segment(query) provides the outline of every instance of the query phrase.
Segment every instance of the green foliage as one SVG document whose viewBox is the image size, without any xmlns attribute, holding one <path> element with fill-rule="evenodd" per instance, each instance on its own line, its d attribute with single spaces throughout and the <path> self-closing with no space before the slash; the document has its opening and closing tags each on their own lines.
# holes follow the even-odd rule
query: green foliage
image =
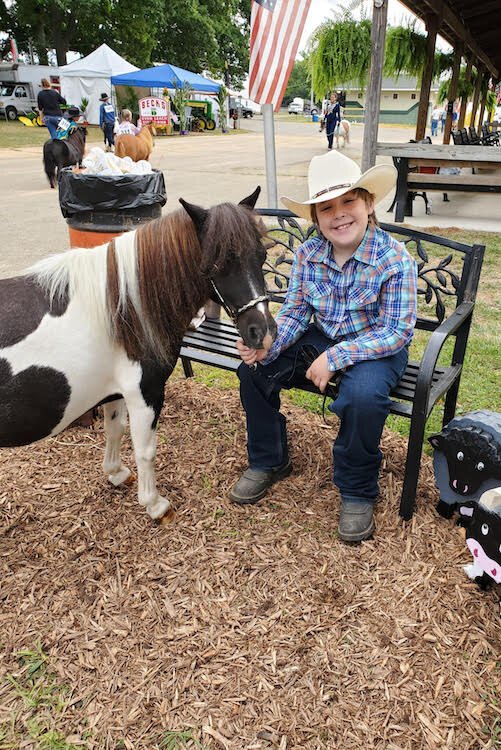
<svg viewBox="0 0 501 750">
<path fill-rule="evenodd" d="M 193 735 L 191 730 L 182 731 L 167 730 L 164 734 L 160 744 L 161 750 L 183 750 L 189 748 L 203 748 Z"/>
<path fill-rule="evenodd" d="M 137 94 L 133 87 L 129 86 L 124 86 L 116 89 L 117 103 L 119 110 L 129 109 L 133 115 L 133 119 L 137 119 L 139 117 L 138 98 Z"/>
<path fill-rule="evenodd" d="M 56 49 L 58 65 L 66 65 L 66 53 L 71 49 L 86 56 L 104 41 L 132 63 L 140 67 L 147 67 L 154 60 L 162 60 L 196 72 L 207 68 L 214 76 L 222 76 L 227 71 L 227 84 L 237 87 L 244 80 L 248 70 L 249 4 L 246 0 L 226 0 L 223 4 L 216 0 L 157 0 L 82 0 L 15 0 L 11 3 L 7 0 L 0 4 L 0 29 L 16 37 L 20 53 L 29 53 L 30 39 L 40 64 L 47 64 L 48 49 Z"/>
<path fill-rule="evenodd" d="M 221 130 L 224 132 L 227 126 L 227 121 L 226 108 L 227 102 L 228 92 L 225 86 L 221 85 L 221 86 L 217 95 L 217 99 L 219 107 L 219 118 Z"/>
<path fill-rule="evenodd" d="M 180 125 L 180 131 L 187 131 L 187 126 L 186 109 L 192 90 L 192 89 L 187 82 L 181 87 L 176 87 L 172 100 L 176 111 L 179 117 Z"/>
<path fill-rule="evenodd" d="M 309 99 L 311 91 L 311 76 L 307 59 L 295 60 L 284 95 L 283 105 L 288 105 L 294 97 L 300 97 L 304 99 Z"/>
<path fill-rule="evenodd" d="M 401 26 L 391 27 L 387 29 L 383 72 L 385 76 L 398 78 L 402 73 L 420 78 L 426 61 L 427 46 L 426 35 L 416 31 L 414 25 L 410 24 L 409 26 Z"/>
<path fill-rule="evenodd" d="M 371 21 L 367 19 L 356 21 L 347 13 L 340 18 L 333 20 L 326 21 L 317 28 L 311 40 L 311 49 L 309 63 L 313 87 L 316 97 L 321 99 L 332 89 L 349 82 L 355 83 L 361 88 L 365 87 L 370 66 L 371 34 Z"/>
<path fill-rule="evenodd" d="M 469 81 L 466 78 L 466 66 L 461 66 L 458 81 L 457 94 L 457 98 L 463 99 L 467 99 L 472 96 L 475 85 L 476 75 L 476 71 L 473 70 Z M 447 100 L 452 78 L 452 71 L 450 76 L 441 81 L 437 94 L 437 102 L 440 104 Z"/>
</svg>

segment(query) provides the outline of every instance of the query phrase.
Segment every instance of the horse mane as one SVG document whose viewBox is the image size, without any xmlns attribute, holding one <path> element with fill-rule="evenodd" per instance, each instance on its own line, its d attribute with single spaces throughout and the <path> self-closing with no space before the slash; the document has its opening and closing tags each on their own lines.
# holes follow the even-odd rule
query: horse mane
<svg viewBox="0 0 501 750">
<path fill-rule="evenodd" d="M 211 279 L 233 259 L 244 258 L 254 251 L 263 233 L 264 225 L 259 227 L 252 212 L 247 207 L 224 203 L 208 210 L 201 244 L 192 221 L 183 208 L 142 226 L 135 231 L 122 234 L 106 245 L 88 249 L 79 248 L 46 258 L 24 272 L 34 276 L 53 301 L 61 298 L 77 296 L 86 309 L 90 324 L 106 330 L 112 341 L 121 345 L 132 360 L 153 359 L 164 364 L 173 365 L 178 355 L 179 344 L 190 320 L 209 297 Z"/>
<path fill-rule="evenodd" d="M 254 250 L 262 234 L 250 209 L 225 202 L 208 210 L 200 244 L 193 223 L 183 208 L 138 229 L 135 236 L 137 273 L 133 285 L 129 285 L 130 274 L 124 264 L 117 240 L 109 245 L 107 262 L 108 298 L 113 338 L 122 345 L 131 359 L 139 360 L 152 357 L 158 361 L 172 365 L 178 355 L 178 347 L 190 321 L 198 310 L 208 299 L 210 292 L 210 279 L 236 257 L 243 258 Z"/>
</svg>

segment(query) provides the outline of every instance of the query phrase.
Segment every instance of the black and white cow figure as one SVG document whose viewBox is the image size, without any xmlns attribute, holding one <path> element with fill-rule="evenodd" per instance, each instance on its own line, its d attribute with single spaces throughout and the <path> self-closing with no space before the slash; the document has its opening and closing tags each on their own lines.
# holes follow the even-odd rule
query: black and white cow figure
<svg viewBox="0 0 501 750">
<path fill-rule="evenodd" d="M 437 511 L 446 518 L 450 518 L 459 503 L 465 499 L 476 501 L 488 490 L 499 487 L 501 478 L 501 414 L 491 411 L 479 410 L 451 420 L 439 433 L 430 436 L 429 441 L 435 450 L 433 459 L 436 485 L 440 493 L 440 500 L 437 506 Z"/>
<path fill-rule="evenodd" d="M 482 494 L 478 501 L 469 501 L 459 505 L 459 512 L 466 528 L 466 539 L 467 545 L 473 557 L 473 562 L 463 567 L 465 572 L 471 579 L 475 580 L 482 589 L 488 588 L 493 582 L 501 583 L 501 487 L 488 490 Z"/>
</svg>

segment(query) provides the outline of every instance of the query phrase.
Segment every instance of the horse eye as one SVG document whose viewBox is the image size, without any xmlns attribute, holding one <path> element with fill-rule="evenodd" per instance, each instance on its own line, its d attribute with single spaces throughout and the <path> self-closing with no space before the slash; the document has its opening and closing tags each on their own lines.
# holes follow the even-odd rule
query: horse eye
<svg viewBox="0 0 501 750">
<path fill-rule="evenodd" d="M 489 527 L 488 524 L 483 523 L 481 527 L 481 531 L 483 535 L 487 535 L 489 531 Z"/>
<path fill-rule="evenodd" d="M 485 467 L 484 463 L 483 462 L 479 462 L 476 466 L 476 469 L 479 471 L 483 471 Z"/>
<path fill-rule="evenodd" d="M 457 454 L 457 460 L 459 461 L 463 461 L 464 457 L 463 451 L 462 453 L 460 450 Z"/>
</svg>

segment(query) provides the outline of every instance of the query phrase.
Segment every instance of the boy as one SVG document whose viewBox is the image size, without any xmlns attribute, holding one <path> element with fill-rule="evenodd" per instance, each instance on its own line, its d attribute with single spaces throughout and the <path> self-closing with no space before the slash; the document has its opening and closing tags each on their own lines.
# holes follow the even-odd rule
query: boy
<svg viewBox="0 0 501 750">
<path fill-rule="evenodd" d="M 389 395 L 405 371 L 416 315 L 416 265 L 404 246 L 378 227 L 373 207 L 396 185 L 396 169 L 389 165 L 378 165 L 361 174 L 357 164 L 337 151 L 312 158 L 308 171 L 309 200 L 302 202 L 283 197 L 282 202 L 293 212 L 317 225 L 320 236 L 307 240 L 297 251 L 292 268 L 286 299 L 277 318 L 278 335 L 270 351 L 248 349 L 240 340 L 237 345 L 243 362 L 238 369 L 242 404 L 246 412 L 249 467 L 231 490 L 230 499 L 239 505 L 256 503 L 275 482 L 289 475 L 293 469 L 288 454 L 286 422 L 280 411 L 280 390 L 310 380 L 323 392 L 335 373 L 340 373 L 339 395 L 329 408 L 340 417 L 339 432 L 333 447 L 334 472 L 333 479 L 341 494 L 339 536 L 343 541 L 358 542 L 370 537 L 375 529 L 373 509 L 378 493 L 378 474 L 382 456 L 379 442 L 390 404 Z"/>
<path fill-rule="evenodd" d="M 109 98 L 106 93 L 102 93 L 99 101 L 101 102 L 100 109 L 100 127 L 103 131 L 104 135 L 105 151 L 113 151 L 114 142 L 115 112 L 113 105 L 109 102 Z"/>
</svg>

